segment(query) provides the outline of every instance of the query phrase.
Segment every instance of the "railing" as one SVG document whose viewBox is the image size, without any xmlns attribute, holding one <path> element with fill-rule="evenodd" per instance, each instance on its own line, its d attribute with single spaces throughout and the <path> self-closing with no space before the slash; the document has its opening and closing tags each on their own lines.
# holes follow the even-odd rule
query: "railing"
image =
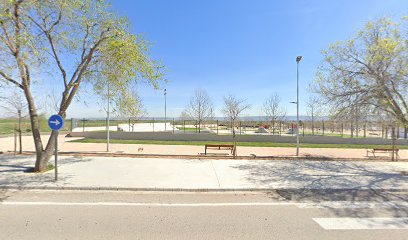
<svg viewBox="0 0 408 240">
<path fill-rule="evenodd" d="M 365 122 L 361 123 L 351 122 L 343 122 L 322 120 L 318 121 L 301 121 L 298 129 L 295 121 L 280 121 L 274 122 L 247 120 L 236 121 L 233 128 L 229 120 L 213 120 L 200 122 L 196 120 L 173 118 L 164 120 L 163 118 L 145 118 L 136 120 L 131 118 L 115 118 L 110 120 L 110 131 L 137 132 L 158 132 L 192 134 L 204 134 L 231 135 L 234 130 L 237 135 L 255 134 L 262 135 L 271 135 L 294 136 L 299 129 L 300 136 L 333 136 L 345 138 L 382 138 L 387 139 L 392 137 L 392 125 L 381 122 Z M 71 118 L 70 122 L 72 132 L 107 131 L 107 119 L 101 119 Z M 395 137 L 398 139 L 403 138 L 407 139 L 407 128 L 396 125 L 394 131 Z"/>
</svg>

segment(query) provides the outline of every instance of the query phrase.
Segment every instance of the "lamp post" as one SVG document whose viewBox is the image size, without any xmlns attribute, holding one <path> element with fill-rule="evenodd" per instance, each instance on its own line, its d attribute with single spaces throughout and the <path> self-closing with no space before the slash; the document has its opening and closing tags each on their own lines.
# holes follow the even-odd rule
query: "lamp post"
<svg viewBox="0 0 408 240">
<path fill-rule="evenodd" d="M 107 83 L 107 101 L 108 99 L 107 104 L 107 129 L 106 127 L 107 135 L 107 152 L 109 152 L 110 133 L 110 128 L 109 130 L 110 126 L 109 127 L 110 123 L 110 118 L 109 120 L 110 116 L 110 91 L 109 80 Z"/>
<path fill-rule="evenodd" d="M 165 132 L 167 129 L 166 123 L 167 119 L 167 108 L 166 110 L 167 106 L 167 102 L 166 98 L 167 94 L 167 90 L 165 88 L 164 90 L 164 94 L 165 102 L 165 106 L 164 104 L 165 110 L 164 108 L 165 112 L 164 110 L 165 116 Z"/>
<path fill-rule="evenodd" d="M 18 113 L 18 118 L 19 118 L 18 123 L 19 141 L 19 154 L 22 154 L 22 136 L 21 121 L 21 111 L 19 108 Z"/>
<path fill-rule="evenodd" d="M 299 62 L 301 61 L 302 57 L 303 56 L 298 56 L 296 57 L 297 67 L 297 99 L 296 103 L 297 107 L 297 124 L 296 137 L 297 143 L 296 156 L 299 156 Z"/>
</svg>

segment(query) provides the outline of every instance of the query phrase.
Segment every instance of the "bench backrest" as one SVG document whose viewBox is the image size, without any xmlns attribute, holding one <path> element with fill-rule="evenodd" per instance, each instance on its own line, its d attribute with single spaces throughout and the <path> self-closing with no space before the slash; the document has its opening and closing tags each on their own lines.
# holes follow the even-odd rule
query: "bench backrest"
<svg viewBox="0 0 408 240">
<path fill-rule="evenodd" d="M 209 147 L 217 147 L 215 148 L 224 147 L 232 148 L 235 146 L 233 145 L 224 145 L 226 144 L 222 145 L 217 145 L 211 144 L 207 144 L 204 146 L 208 148 Z"/>
<path fill-rule="evenodd" d="M 383 149 L 379 148 L 375 148 L 372 150 L 377 151 L 399 151 L 399 149 L 397 148 L 393 149 L 389 148 L 381 148 Z"/>
</svg>

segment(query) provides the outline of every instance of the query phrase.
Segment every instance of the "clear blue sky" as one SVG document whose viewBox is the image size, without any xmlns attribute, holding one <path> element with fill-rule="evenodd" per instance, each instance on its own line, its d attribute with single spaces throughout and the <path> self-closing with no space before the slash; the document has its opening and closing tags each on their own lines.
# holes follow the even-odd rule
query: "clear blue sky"
<svg viewBox="0 0 408 240">
<path fill-rule="evenodd" d="M 386 15 L 396 20 L 403 15 L 408 15 L 408 0 L 310 1 L 272 1 L 268 0 L 256 1 L 242 1 L 236 0 L 224 1 L 158 0 L 112 1 L 113 8 L 121 15 L 127 16 L 132 25 L 132 32 L 143 35 L 152 42 L 152 56 L 162 61 L 168 69 L 167 78 L 169 82 L 166 86 L 168 93 L 168 115 L 177 118 L 196 88 L 203 88 L 207 90 L 217 108 L 217 116 L 222 116 L 219 110 L 222 106 L 223 96 L 230 93 L 246 99 L 253 107 L 245 115 L 262 115 L 261 105 L 267 97 L 276 92 L 281 96 L 283 105 L 287 108 L 288 115 L 296 115 L 295 105 L 288 103 L 296 99 L 296 64 L 295 59 L 298 54 L 303 56 L 300 67 L 300 89 L 301 114 L 305 114 L 304 103 L 308 96 L 307 86 L 313 79 L 317 67 L 322 60 L 320 51 L 337 40 L 345 40 L 355 35 L 365 22 Z M 151 117 L 164 116 L 164 101 L 162 91 L 156 91 L 146 85 L 140 85 L 139 91 Z M 100 107 L 91 101 L 86 109 L 81 103 L 74 103 L 68 113 L 68 117 L 103 117 L 103 113 L 99 111 Z"/>
</svg>

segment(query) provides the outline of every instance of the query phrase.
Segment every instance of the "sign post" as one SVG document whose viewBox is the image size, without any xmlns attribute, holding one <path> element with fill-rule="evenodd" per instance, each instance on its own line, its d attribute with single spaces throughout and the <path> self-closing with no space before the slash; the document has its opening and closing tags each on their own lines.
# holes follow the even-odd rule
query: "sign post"
<svg viewBox="0 0 408 240">
<path fill-rule="evenodd" d="M 48 123 L 49 127 L 55 132 L 56 132 L 55 137 L 55 161 L 54 165 L 55 175 L 55 181 L 59 180 L 58 179 L 57 160 L 58 162 L 58 138 L 59 130 L 63 127 L 64 123 L 64 119 L 59 115 L 53 115 L 49 118 Z"/>
</svg>

